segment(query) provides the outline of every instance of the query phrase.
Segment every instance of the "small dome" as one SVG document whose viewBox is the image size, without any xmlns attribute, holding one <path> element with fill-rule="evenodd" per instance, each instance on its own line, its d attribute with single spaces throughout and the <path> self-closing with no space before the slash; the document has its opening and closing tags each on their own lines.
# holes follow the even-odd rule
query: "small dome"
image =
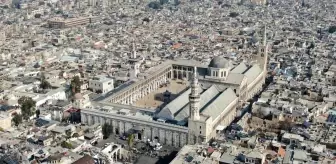
<svg viewBox="0 0 336 164">
<path fill-rule="evenodd" d="M 78 100 L 79 99 L 83 99 L 83 97 L 81 93 L 76 93 L 74 96 L 74 98 Z"/>
<path fill-rule="evenodd" d="M 217 68 L 226 68 L 230 67 L 231 64 L 229 63 L 231 62 L 226 59 L 222 57 L 218 56 L 215 57 L 211 60 L 209 65 L 208 66 L 208 67 Z"/>
</svg>

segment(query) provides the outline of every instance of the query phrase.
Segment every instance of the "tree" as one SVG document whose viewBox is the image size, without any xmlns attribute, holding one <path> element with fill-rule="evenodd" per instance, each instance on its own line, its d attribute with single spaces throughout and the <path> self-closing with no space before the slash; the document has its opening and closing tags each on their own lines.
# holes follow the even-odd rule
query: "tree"
<svg viewBox="0 0 336 164">
<path fill-rule="evenodd" d="M 65 132 L 67 139 L 70 139 L 72 134 L 71 129 L 66 130 Z"/>
<path fill-rule="evenodd" d="M 29 117 L 33 115 L 35 110 L 36 103 L 32 98 L 28 97 L 21 97 L 18 101 L 18 102 L 21 107 L 21 113 L 24 119 L 29 119 Z"/>
<path fill-rule="evenodd" d="M 50 83 L 46 80 L 44 74 L 41 75 L 40 84 L 40 88 L 45 89 L 50 89 L 52 87 Z"/>
<path fill-rule="evenodd" d="M 112 126 L 109 124 L 105 123 L 102 127 L 102 131 L 104 139 L 105 138 L 107 138 L 112 134 L 113 130 Z"/>
<path fill-rule="evenodd" d="M 72 149 L 73 148 L 72 144 L 65 141 L 64 140 L 61 144 L 62 147 L 65 148 Z"/>
<path fill-rule="evenodd" d="M 79 134 L 77 133 L 75 133 L 71 136 L 77 138 L 79 137 Z"/>
<path fill-rule="evenodd" d="M 18 114 L 15 114 L 13 118 L 12 119 L 13 123 L 14 121 L 15 126 L 18 126 L 21 122 L 22 124 L 22 115 Z"/>
<path fill-rule="evenodd" d="M 114 88 L 117 88 L 118 87 L 122 84 L 121 81 L 116 80 L 114 83 Z"/>
<path fill-rule="evenodd" d="M 151 2 L 148 4 L 149 9 L 150 8 L 155 9 L 161 9 L 162 7 L 159 2 L 155 1 Z"/>
<path fill-rule="evenodd" d="M 336 26 L 330 26 L 328 30 L 329 33 L 333 33 L 336 32 Z"/>
<path fill-rule="evenodd" d="M 71 79 L 70 89 L 73 95 L 77 93 L 80 93 L 82 81 L 81 83 L 79 76 L 74 76 L 76 77 L 73 77 L 72 81 Z"/>
<path fill-rule="evenodd" d="M 134 138 L 134 134 L 129 134 L 127 139 L 127 143 L 128 143 L 130 150 L 132 146 L 133 147 Z"/>
<path fill-rule="evenodd" d="M 229 17 L 235 17 L 239 16 L 239 13 L 235 12 L 230 12 Z"/>
<path fill-rule="evenodd" d="M 160 4 L 163 5 L 169 2 L 167 1 L 169 0 L 159 0 Z"/>
<path fill-rule="evenodd" d="M 275 89 L 274 94 L 278 95 L 279 93 L 279 89 Z"/>
<path fill-rule="evenodd" d="M 36 110 L 35 113 L 37 118 L 39 118 L 40 112 L 40 110 Z"/>
<path fill-rule="evenodd" d="M 35 14 L 34 17 L 36 18 L 40 18 L 41 16 L 41 14 Z"/>
</svg>

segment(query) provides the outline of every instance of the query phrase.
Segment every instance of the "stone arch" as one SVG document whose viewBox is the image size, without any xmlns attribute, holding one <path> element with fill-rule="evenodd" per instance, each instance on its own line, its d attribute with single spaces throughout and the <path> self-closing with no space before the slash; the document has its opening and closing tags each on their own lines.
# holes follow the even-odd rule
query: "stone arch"
<svg viewBox="0 0 336 164">
<path fill-rule="evenodd" d="M 186 71 L 183 71 L 182 74 L 183 74 L 182 78 L 186 78 L 187 76 L 187 75 Z"/>
<path fill-rule="evenodd" d="M 178 71 L 178 79 L 182 79 L 182 72 L 180 71 Z"/>
<path fill-rule="evenodd" d="M 175 69 L 173 72 L 173 78 L 176 79 L 178 78 L 178 73 Z"/>
</svg>

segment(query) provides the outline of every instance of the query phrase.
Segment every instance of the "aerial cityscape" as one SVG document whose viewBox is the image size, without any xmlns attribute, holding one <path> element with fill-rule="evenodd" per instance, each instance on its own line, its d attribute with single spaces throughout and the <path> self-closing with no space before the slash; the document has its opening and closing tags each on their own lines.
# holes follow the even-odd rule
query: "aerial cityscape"
<svg viewBox="0 0 336 164">
<path fill-rule="evenodd" d="M 336 164 L 336 1 L 328 0 L 148 0 L 1 0 L 0 8 L 0 164 L 282 164 Z"/>
</svg>

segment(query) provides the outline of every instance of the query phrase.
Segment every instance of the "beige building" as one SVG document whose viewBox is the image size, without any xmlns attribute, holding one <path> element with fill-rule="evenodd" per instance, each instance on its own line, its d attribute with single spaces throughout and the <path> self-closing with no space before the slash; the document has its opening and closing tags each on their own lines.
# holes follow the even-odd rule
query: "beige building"
<svg viewBox="0 0 336 164">
<path fill-rule="evenodd" d="M 267 0 L 251 0 L 252 3 L 259 5 L 265 5 L 267 2 Z"/>
<path fill-rule="evenodd" d="M 227 59 L 220 57 L 213 58 L 209 65 L 203 65 L 195 61 L 168 61 L 153 69 L 153 72 L 147 72 L 148 76 L 144 79 L 126 84 L 111 94 L 107 94 L 104 98 L 92 103 L 92 107 L 81 108 L 81 120 L 83 124 L 108 123 L 112 125 L 114 134 L 124 135 L 131 131 L 136 132 L 138 139 L 144 140 L 149 139 L 157 139 L 162 144 L 170 145 L 178 147 L 188 144 L 192 144 L 206 142 L 213 138 L 217 138 L 217 132 L 222 130 L 228 126 L 234 119 L 238 110 L 243 103 L 250 99 L 261 90 L 264 83 L 267 71 L 268 45 L 266 41 L 266 29 L 265 27 L 264 40 L 259 47 L 255 63 L 251 65 L 241 63 L 235 66 Z M 190 86 L 178 94 L 176 98 L 154 111 L 134 106 L 136 102 L 162 87 L 169 81 L 175 79 L 186 80 L 190 80 Z"/>
<path fill-rule="evenodd" d="M 4 115 L 0 114 L 0 128 L 2 128 L 4 130 L 11 128 L 11 126 L 12 118 L 10 116 L 6 115 Z"/>
<path fill-rule="evenodd" d="M 67 19 L 59 18 L 55 18 L 48 20 L 48 24 L 49 28 L 66 28 L 78 26 L 82 25 L 86 25 L 92 23 L 97 18 L 93 17 L 79 17 L 77 18 L 71 18 Z"/>
</svg>

